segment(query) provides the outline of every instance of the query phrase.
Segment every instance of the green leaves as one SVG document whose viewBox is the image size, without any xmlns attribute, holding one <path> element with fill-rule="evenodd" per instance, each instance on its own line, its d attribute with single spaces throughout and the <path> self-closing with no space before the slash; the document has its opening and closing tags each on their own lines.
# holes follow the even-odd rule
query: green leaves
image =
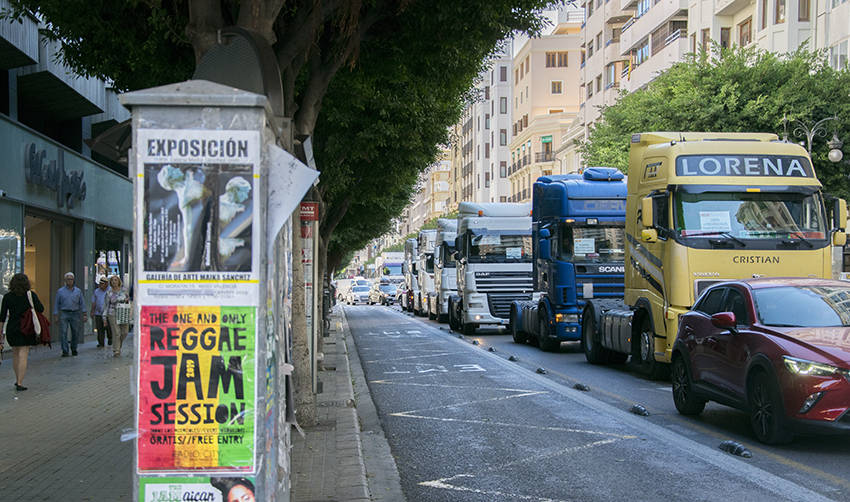
<svg viewBox="0 0 850 502">
<path fill-rule="evenodd" d="M 580 145 L 587 165 L 608 165 L 627 169 L 629 140 L 631 134 L 656 130 L 677 131 L 770 132 L 782 135 L 782 116 L 801 120 L 810 126 L 822 118 L 837 115 L 838 121 L 828 123 L 825 137 L 817 137 L 813 143 L 812 156 L 816 171 L 827 192 L 844 197 L 850 196 L 847 180 L 850 165 L 845 161 L 835 166 L 826 159 L 828 149 L 826 143 L 835 128 L 839 137 L 850 146 L 850 74 L 849 70 L 836 71 L 828 66 L 823 53 L 813 53 L 801 49 L 791 54 L 781 55 L 753 49 L 722 49 L 717 57 L 701 53 L 673 66 L 641 90 L 623 95 L 617 103 L 604 109 L 600 120 L 592 127 L 588 141 Z M 791 137 L 795 141 L 801 141 L 801 137 Z"/>
</svg>

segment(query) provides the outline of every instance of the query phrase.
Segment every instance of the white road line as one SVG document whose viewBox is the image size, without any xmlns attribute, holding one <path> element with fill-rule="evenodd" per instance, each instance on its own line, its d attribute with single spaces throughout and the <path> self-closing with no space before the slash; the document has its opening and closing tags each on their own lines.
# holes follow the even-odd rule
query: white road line
<svg viewBox="0 0 850 502">
<path fill-rule="evenodd" d="M 546 426 L 537 426 L 526 424 L 521 424 L 465 419 L 461 419 L 415 415 L 400 413 L 393 413 L 389 415 L 404 418 L 410 418 L 446 422 L 474 424 L 501 427 L 510 427 L 534 430 L 557 432 L 580 433 L 594 435 L 614 437 L 620 439 L 633 439 L 637 437 L 633 435 L 624 435 L 606 432 L 558 427 Z"/>
<path fill-rule="evenodd" d="M 501 498 L 505 498 L 534 501 L 539 502 L 570 502 L 566 500 L 546 498 L 502 492 L 495 490 L 483 490 L 460 486 L 452 485 L 447 483 L 442 479 L 429 481 L 419 483 L 419 485 L 433 488 L 444 489 L 462 492 L 475 493 L 475 494 Z M 469 475 L 458 475 L 453 478 L 464 477 L 474 477 Z"/>
<path fill-rule="evenodd" d="M 483 387 L 479 386 L 459 385 L 454 385 L 430 383 L 424 383 L 401 381 L 405 379 L 398 379 L 396 380 L 375 380 L 368 382 L 370 383 L 413 386 L 450 388 L 461 389 L 486 390 L 524 393 L 527 392 L 546 392 L 526 389 L 503 388 Z"/>
<path fill-rule="evenodd" d="M 414 413 L 419 413 L 441 409 L 460 407 L 470 405 L 488 402 L 503 401 L 511 399 L 549 393 L 545 391 L 527 391 L 529 392 L 520 393 L 507 396 L 502 396 L 491 398 L 458 403 L 438 406 L 390 414 L 390 415 L 395 416 L 408 415 Z"/>
<path fill-rule="evenodd" d="M 443 352 L 439 353 L 426 355 L 408 356 L 388 359 L 374 360 L 366 361 L 366 363 L 382 363 L 392 361 L 396 361 L 413 359 L 417 359 L 433 357 L 451 355 L 451 352 Z"/>
</svg>

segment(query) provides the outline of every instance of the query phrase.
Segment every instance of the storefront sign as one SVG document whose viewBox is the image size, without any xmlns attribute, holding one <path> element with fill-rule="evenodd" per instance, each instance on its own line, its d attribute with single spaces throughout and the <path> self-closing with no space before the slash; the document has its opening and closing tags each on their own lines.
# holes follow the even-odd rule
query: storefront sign
<svg viewBox="0 0 850 502">
<path fill-rule="evenodd" d="M 140 313 L 139 372 L 137 407 L 138 425 L 138 473 L 189 471 L 212 472 L 254 472 L 255 428 L 256 307 L 191 307 L 143 306 Z"/>
<path fill-rule="evenodd" d="M 218 305 L 253 305 L 258 301 L 259 267 L 259 198 L 258 189 L 260 149 L 259 133 L 240 131 L 139 130 L 139 142 L 145 146 L 140 156 L 139 200 L 144 201 L 137 226 L 142 229 L 142 272 L 139 283 L 144 303 L 162 305 L 204 303 L 214 298 Z"/>
<path fill-rule="evenodd" d="M 552 141 L 552 137 L 551 135 L 541 136 L 541 143 L 551 143 Z"/>
<path fill-rule="evenodd" d="M 76 201 L 83 201 L 86 197 L 86 184 L 83 180 L 84 175 L 83 171 L 73 171 L 66 173 L 64 166 L 64 153 L 61 149 L 57 149 L 57 160 L 46 161 L 47 154 L 46 150 L 37 151 L 35 143 L 29 143 L 26 148 L 24 159 L 24 167 L 26 182 L 41 186 L 57 193 L 57 207 L 66 207 L 70 209 L 74 208 Z"/>
</svg>

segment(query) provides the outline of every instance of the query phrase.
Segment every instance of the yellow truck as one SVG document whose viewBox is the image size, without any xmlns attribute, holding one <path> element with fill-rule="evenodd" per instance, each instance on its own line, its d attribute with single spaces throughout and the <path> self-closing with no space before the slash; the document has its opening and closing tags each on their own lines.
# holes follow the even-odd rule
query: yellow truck
<svg viewBox="0 0 850 502">
<path fill-rule="evenodd" d="M 589 299 L 582 316 L 582 347 L 590 363 L 624 362 L 629 355 L 643 373 L 655 379 L 666 375 L 680 315 L 687 311 L 707 286 L 720 281 L 760 276 L 832 277 L 832 246 L 844 246 L 847 215 L 846 201 L 838 199 L 828 206 L 806 150 L 799 145 L 780 141 L 775 134 L 740 133 L 649 132 L 631 136 L 626 213 L 624 300 Z"/>
</svg>

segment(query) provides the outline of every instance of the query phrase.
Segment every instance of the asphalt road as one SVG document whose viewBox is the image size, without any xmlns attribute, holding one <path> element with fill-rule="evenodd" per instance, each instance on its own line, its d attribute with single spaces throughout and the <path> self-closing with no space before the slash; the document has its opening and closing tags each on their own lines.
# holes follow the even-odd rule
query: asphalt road
<svg viewBox="0 0 850 502">
<path fill-rule="evenodd" d="M 746 416 L 713 405 L 698 422 L 677 416 L 666 384 L 644 380 L 622 368 L 600 368 L 584 363 L 584 355 L 564 344 L 561 354 L 544 353 L 533 347 L 514 344 L 508 336 L 497 331 L 462 340 L 446 326 L 405 315 L 394 308 L 361 306 L 344 308 L 375 405 L 400 473 L 404 493 L 409 501 L 580 500 L 715 500 L 732 496 L 748 500 L 848 500 L 848 442 L 822 441 L 814 454 L 808 440 L 786 447 L 800 457 L 787 456 L 784 450 L 756 447 L 747 435 Z M 740 439 L 753 451 L 753 459 L 743 459 L 717 449 L 720 439 Z M 810 456 L 830 458 L 829 466 L 796 465 Z M 646 418 L 625 411 L 638 401 L 652 413 Z M 589 393 L 571 388 L 576 381 L 588 384 Z M 520 357 L 516 363 L 506 360 L 510 354 Z M 546 368 L 546 374 L 534 373 L 538 367 Z"/>
</svg>

